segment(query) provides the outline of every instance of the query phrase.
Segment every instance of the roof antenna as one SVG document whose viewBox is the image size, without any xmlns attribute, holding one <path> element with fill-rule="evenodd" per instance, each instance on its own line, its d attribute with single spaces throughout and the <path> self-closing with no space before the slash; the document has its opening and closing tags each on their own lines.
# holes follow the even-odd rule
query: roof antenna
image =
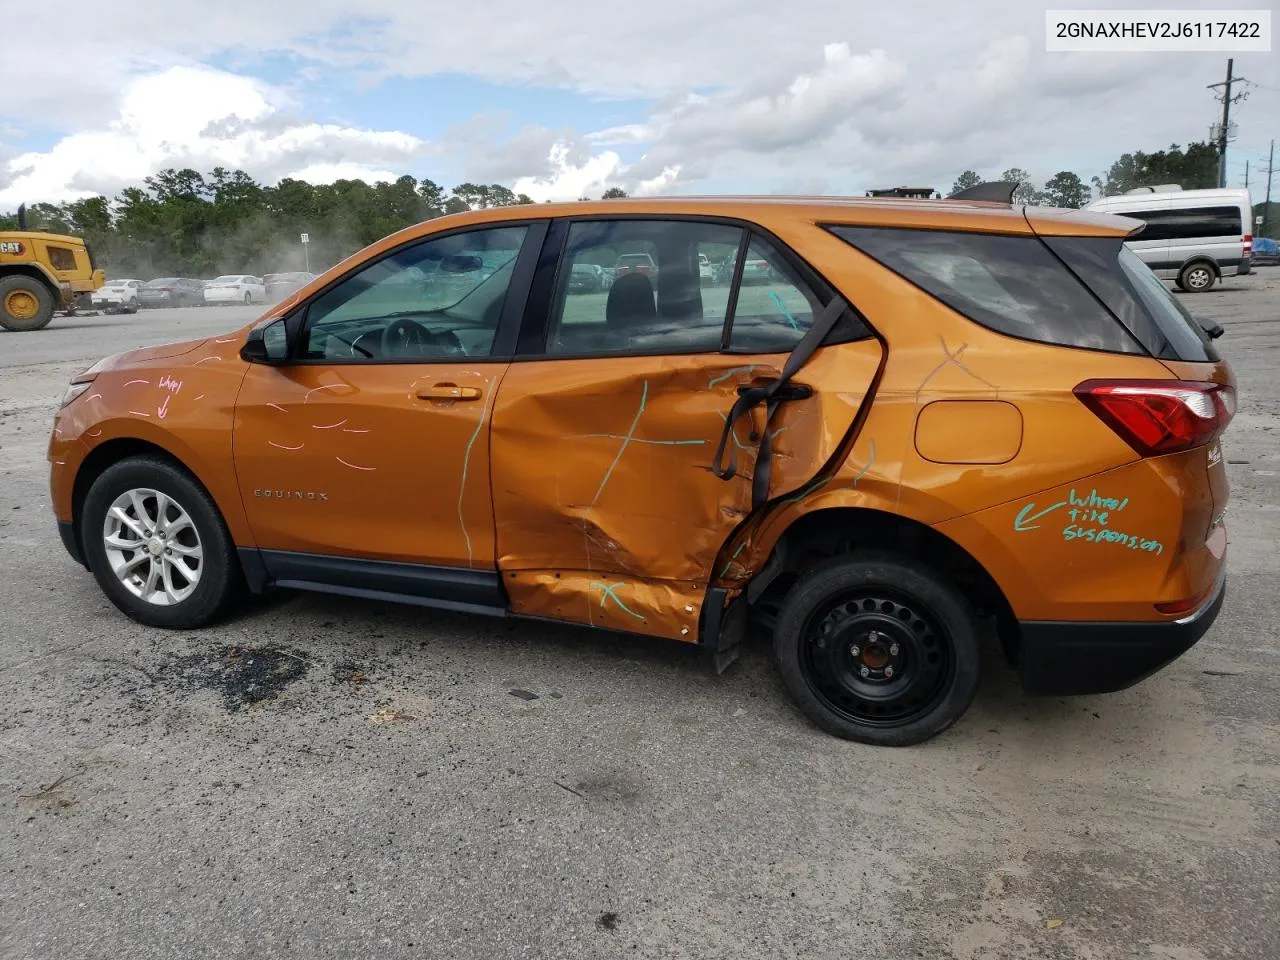
<svg viewBox="0 0 1280 960">
<path fill-rule="evenodd" d="M 947 199 L 1000 203 L 1012 205 L 1013 196 L 1018 184 L 1010 181 L 988 181 L 959 191 L 950 195 Z"/>
</svg>

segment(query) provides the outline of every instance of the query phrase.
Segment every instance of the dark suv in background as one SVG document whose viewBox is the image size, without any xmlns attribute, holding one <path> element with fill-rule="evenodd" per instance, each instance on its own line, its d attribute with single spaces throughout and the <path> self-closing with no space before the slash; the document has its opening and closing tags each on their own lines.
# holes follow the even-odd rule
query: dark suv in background
<svg viewBox="0 0 1280 960">
<path fill-rule="evenodd" d="M 271 273 L 264 275 L 263 282 L 266 289 L 266 296 L 267 302 L 277 302 L 281 300 L 310 283 L 315 278 L 314 274 L 308 272 Z"/>
</svg>

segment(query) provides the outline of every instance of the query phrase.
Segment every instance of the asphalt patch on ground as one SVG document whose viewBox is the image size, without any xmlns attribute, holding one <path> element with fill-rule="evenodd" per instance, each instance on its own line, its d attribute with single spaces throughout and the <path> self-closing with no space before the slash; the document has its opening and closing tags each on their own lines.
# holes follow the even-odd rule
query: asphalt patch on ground
<svg viewBox="0 0 1280 960">
<path fill-rule="evenodd" d="M 220 694 L 228 711 L 233 713 L 256 704 L 275 699 L 290 686 L 306 676 L 312 665 L 311 660 L 299 652 L 285 648 L 222 646 L 177 658 L 158 675 L 167 686 L 183 690 L 208 689 Z"/>
</svg>

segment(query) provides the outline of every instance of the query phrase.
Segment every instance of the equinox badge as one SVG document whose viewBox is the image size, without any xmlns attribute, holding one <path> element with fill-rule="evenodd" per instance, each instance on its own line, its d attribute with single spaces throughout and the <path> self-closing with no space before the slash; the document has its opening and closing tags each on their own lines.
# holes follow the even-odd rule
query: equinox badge
<svg viewBox="0 0 1280 960">
<path fill-rule="evenodd" d="M 254 488 L 253 493 L 254 497 L 287 500 L 328 501 L 329 497 L 326 491 L 308 491 Z"/>
</svg>

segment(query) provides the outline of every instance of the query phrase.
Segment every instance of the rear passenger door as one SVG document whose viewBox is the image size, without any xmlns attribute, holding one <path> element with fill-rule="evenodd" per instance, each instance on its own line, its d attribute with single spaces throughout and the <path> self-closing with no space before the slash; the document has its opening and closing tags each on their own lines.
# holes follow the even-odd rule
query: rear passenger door
<svg viewBox="0 0 1280 960">
<path fill-rule="evenodd" d="M 492 460 L 498 562 L 513 610 L 519 613 L 695 641 L 702 600 L 722 544 L 753 511 L 753 484 L 764 423 L 760 408 L 725 427 L 741 388 L 777 380 L 790 353 L 830 302 L 834 291 L 777 242 L 741 224 L 706 220 L 582 218 L 555 223 L 547 239 L 514 363 L 503 380 L 493 411 Z M 826 342 L 792 380 L 809 397 L 782 403 L 772 424 L 768 497 L 775 498 L 803 489 L 833 455 L 853 422 L 880 363 L 881 345 L 851 310 L 843 311 Z M 607 290 L 583 292 L 569 283 L 574 264 L 591 263 L 610 269 L 630 254 L 652 257 L 653 269 L 621 271 Z M 722 436 L 738 469 L 726 480 L 711 469 Z M 720 278 L 701 277 L 699 255 L 734 266 Z M 743 266 L 760 261 L 769 264 L 743 280 Z"/>
</svg>

